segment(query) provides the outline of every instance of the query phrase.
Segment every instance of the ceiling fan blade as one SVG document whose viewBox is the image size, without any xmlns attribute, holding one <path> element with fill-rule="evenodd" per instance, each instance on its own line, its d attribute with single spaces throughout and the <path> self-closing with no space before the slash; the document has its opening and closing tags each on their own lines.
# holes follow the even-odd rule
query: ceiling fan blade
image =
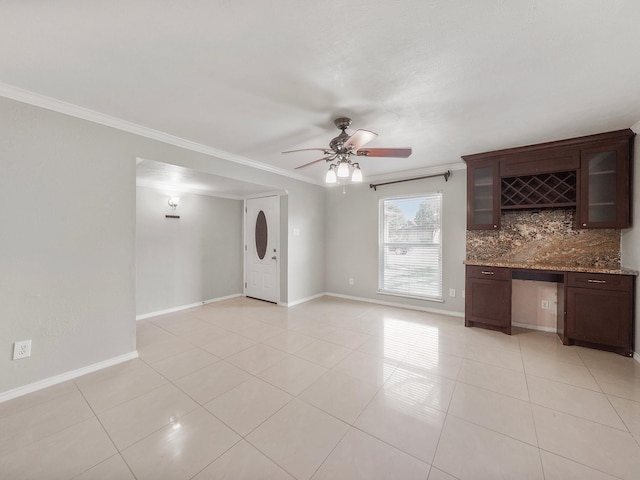
<svg viewBox="0 0 640 480">
<path fill-rule="evenodd" d="M 361 149 L 356 152 L 357 156 L 374 157 L 383 157 L 406 158 L 410 156 L 412 152 L 412 148 L 371 148 L 367 149 Z"/>
<path fill-rule="evenodd" d="M 294 168 L 296 169 L 301 169 L 319 162 L 324 161 L 329 161 L 336 157 L 335 156 L 333 157 L 324 157 L 305 164 L 297 167 Z"/>
<path fill-rule="evenodd" d="M 355 132 L 347 139 L 343 145 L 345 149 L 351 148 L 352 151 L 356 151 L 364 145 L 374 139 L 379 134 L 369 131 L 360 129 Z"/>
<path fill-rule="evenodd" d="M 297 152 L 306 151 L 321 151 L 325 153 L 325 155 L 328 155 L 334 153 L 324 148 L 306 148 L 304 149 L 299 149 L 280 152 L 283 154 L 293 153 Z"/>
</svg>

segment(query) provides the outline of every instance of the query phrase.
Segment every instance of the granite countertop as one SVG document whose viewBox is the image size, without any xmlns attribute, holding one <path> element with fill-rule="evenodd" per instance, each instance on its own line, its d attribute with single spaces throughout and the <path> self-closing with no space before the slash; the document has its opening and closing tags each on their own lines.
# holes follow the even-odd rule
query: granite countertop
<svg viewBox="0 0 640 480">
<path fill-rule="evenodd" d="M 486 266 L 495 267 L 501 267 L 517 269 L 546 270 L 553 271 L 579 272 L 607 274 L 624 275 L 632 275 L 636 276 L 640 273 L 636 270 L 625 268 L 614 269 L 610 268 L 578 266 L 562 265 L 551 265 L 539 263 L 532 263 L 508 261 L 501 261 L 497 259 L 489 260 L 470 260 L 468 259 L 463 262 L 466 265 Z"/>
</svg>

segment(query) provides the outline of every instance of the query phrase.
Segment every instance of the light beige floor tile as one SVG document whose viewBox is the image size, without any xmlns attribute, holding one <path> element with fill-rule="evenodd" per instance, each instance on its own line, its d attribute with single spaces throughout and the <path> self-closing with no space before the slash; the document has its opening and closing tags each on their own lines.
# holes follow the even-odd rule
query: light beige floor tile
<svg viewBox="0 0 640 480">
<path fill-rule="evenodd" d="M 542 450 L 540 452 L 545 476 L 545 480 L 615 480 L 615 478 L 605 473 L 598 471 L 586 466 Z"/>
<path fill-rule="evenodd" d="M 380 390 L 356 421 L 354 426 L 415 457 L 428 463 L 432 462 L 446 413 L 427 406 L 422 405 L 401 392 Z"/>
<path fill-rule="evenodd" d="M 286 331 L 264 341 L 265 344 L 286 352 L 292 354 L 316 341 L 315 338 L 292 331 Z"/>
<path fill-rule="evenodd" d="M 155 363 L 151 364 L 152 368 L 165 377 L 170 380 L 174 380 L 207 366 L 217 362 L 221 359 L 196 347 L 192 347 L 191 349 L 177 354 L 173 356 Z"/>
<path fill-rule="evenodd" d="M 405 343 L 395 341 L 379 336 L 372 336 L 359 347 L 358 347 L 357 351 L 382 358 L 399 362 L 403 360 L 409 353 L 411 346 Z"/>
<path fill-rule="evenodd" d="M 179 424 L 167 426 L 120 452 L 138 480 L 150 479 L 155 480 L 162 478 L 173 479 L 188 479 L 195 475 L 239 441 L 240 437 L 204 409 L 200 408 L 180 418 Z"/>
<path fill-rule="evenodd" d="M 326 368 L 331 368 L 334 366 L 352 352 L 352 350 L 342 346 L 320 340 L 318 340 L 296 352 L 295 355 L 320 365 Z"/>
<path fill-rule="evenodd" d="M 140 361 L 140 366 L 136 368 L 124 370 L 120 373 L 117 373 L 98 380 L 87 381 L 82 377 L 76 380 L 78 387 L 92 408 L 97 413 L 102 412 L 117 405 L 142 395 L 158 387 L 167 383 L 167 379 L 156 372 L 149 366 Z"/>
<path fill-rule="evenodd" d="M 174 384 L 192 398 L 202 405 L 242 383 L 250 379 L 251 375 L 225 361 L 221 361 L 176 380 Z"/>
<path fill-rule="evenodd" d="M 93 412 L 79 391 L 75 389 L 69 389 L 69 393 L 60 396 L 56 396 L 46 401 L 32 405 L 31 407 L 17 412 L 13 415 L 0 417 L 0 455 L 5 454 L 9 451 L 29 445 L 64 430 L 69 427 L 94 417 Z"/>
<path fill-rule="evenodd" d="M 149 343 L 143 346 L 138 345 L 139 358 L 150 364 L 156 363 L 162 360 L 167 359 L 175 355 L 191 350 L 194 346 L 183 338 L 175 337 L 169 341 L 159 342 L 155 342 Z"/>
<path fill-rule="evenodd" d="M 541 377 L 571 385 L 590 389 L 596 391 L 602 391 L 587 368 L 587 367 L 555 361 L 548 359 L 537 358 L 534 362 L 525 357 L 524 362 L 526 374 Z"/>
<path fill-rule="evenodd" d="M 207 409 L 241 435 L 245 436 L 294 398 L 286 393 L 257 378 L 252 378 L 204 405 Z"/>
<path fill-rule="evenodd" d="M 278 327 L 273 326 L 262 322 L 257 322 L 257 324 L 249 326 L 238 331 L 237 333 L 258 342 L 263 342 L 268 339 L 284 332 L 284 330 Z"/>
<path fill-rule="evenodd" d="M 314 338 L 319 339 L 323 337 L 336 330 L 336 327 L 314 320 L 311 320 L 306 322 L 301 322 L 292 328 L 292 331 L 309 336 Z"/>
<path fill-rule="evenodd" d="M 246 439 L 296 478 L 300 480 L 308 480 L 345 434 L 348 429 L 348 425 L 321 411 L 301 401 L 294 399 L 250 434 Z"/>
<path fill-rule="evenodd" d="M 138 322 L 136 326 L 136 342 L 139 347 L 143 347 L 150 344 L 155 344 L 163 342 L 168 342 L 173 340 L 177 337 L 175 335 L 147 321 L 143 322 Z"/>
<path fill-rule="evenodd" d="M 329 370 L 311 362 L 295 356 L 289 356 L 272 366 L 258 374 L 259 377 L 273 385 L 295 396 L 299 394 Z"/>
<path fill-rule="evenodd" d="M 429 465 L 358 430 L 352 428 L 333 451 L 314 475 L 312 480 L 371 480 L 396 478 L 406 480 L 424 480 L 429 470 Z"/>
<path fill-rule="evenodd" d="M 186 414 L 196 409 L 199 405 L 172 384 L 168 384 L 151 391 L 146 394 L 102 412 L 98 416 L 103 426 L 117 447 L 121 450 L 161 428 L 177 421 Z"/>
<path fill-rule="evenodd" d="M 403 360 L 401 364 L 404 368 L 428 374 L 437 375 L 447 377 L 455 380 L 458 376 L 463 362 L 463 358 L 419 346 L 414 346 L 407 356 Z"/>
<path fill-rule="evenodd" d="M 640 445 L 640 402 L 637 402 L 619 397 L 611 396 L 607 397 L 621 418 L 627 428 L 639 443 Z"/>
<path fill-rule="evenodd" d="M 449 408 L 449 413 L 470 422 L 532 445 L 537 446 L 537 440 L 530 403 L 525 401 L 462 383 L 457 383 Z"/>
<path fill-rule="evenodd" d="M 354 378 L 368 382 L 378 387 L 383 385 L 396 369 L 398 362 L 366 354 L 358 351 L 354 351 L 337 364 L 333 369 L 354 377 Z"/>
<path fill-rule="evenodd" d="M 479 387 L 516 398 L 528 401 L 529 397 L 525 376 L 523 373 L 469 360 L 464 360 L 458 377 L 458 381 Z"/>
<path fill-rule="evenodd" d="M 192 479 L 194 480 L 295 480 L 290 475 L 252 446 L 242 440 L 234 446 L 199 474 Z"/>
<path fill-rule="evenodd" d="M 96 418 L 92 418 L 13 452 L 9 455 L 0 456 L 0 471 L 3 478 L 12 479 L 45 479 L 50 480 L 67 479 L 82 473 L 106 459 L 116 454 L 116 449 Z"/>
<path fill-rule="evenodd" d="M 459 480 L 454 477 L 453 476 L 448 474 L 437 468 L 432 466 L 428 477 L 428 480 Z"/>
<path fill-rule="evenodd" d="M 456 382 L 448 378 L 435 375 L 425 374 L 406 369 L 400 366 L 394 372 L 383 387 L 384 391 L 395 397 L 406 399 L 407 402 L 430 407 L 446 412 L 448 410 Z"/>
<path fill-rule="evenodd" d="M 612 372 L 622 372 L 626 375 L 631 376 L 640 377 L 640 363 L 631 357 L 627 357 L 611 352 L 580 347 L 576 347 L 576 351 L 589 369 L 608 370 Z"/>
<path fill-rule="evenodd" d="M 630 434 L 622 431 L 587 420 L 534 405 L 533 410 L 540 448 L 598 470 L 604 471 L 624 479 L 636 479 L 640 468 L 640 447 Z"/>
<path fill-rule="evenodd" d="M 436 454 L 432 465 L 462 480 L 526 479 L 533 480 L 544 478 L 538 449 L 530 445 L 450 415 L 449 415 L 444 426 Z"/>
<path fill-rule="evenodd" d="M 102 462 L 76 477 L 72 480 L 135 480 L 135 478 L 122 458 L 120 454 L 117 454 Z"/>
<path fill-rule="evenodd" d="M 616 378 L 610 377 L 609 381 L 603 379 L 598 381 L 599 385 L 606 394 L 620 397 L 635 401 L 640 402 L 640 379 L 636 378 Z"/>
<path fill-rule="evenodd" d="M 298 398 L 340 419 L 347 423 L 352 424 L 378 391 L 378 387 L 370 383 L 361 381 L 338 371 L 330 370 L 300 394 Z"/>
<path fill-rule="evenodd" d="M 287 353 L 264 344 L 257 344 L 243 351 L 229 357 L 225 360 L 236 366 L 254 375 L 255 375 L 286 358 L 289 356 Z"/>
<path fill-rule="evenodd" d="M 220 358 L 225 358 L 245 350 L 257 344 L 256 342 L 240 335 L 230 332 L 230 334 L 200 345 L 200 348 Z"/>
<path fill-rule="evenodd" d="M 535 404 L 607 425 L 619 429 L 626 430 L 625 426 L 605 395 L 599 392 L 541 378 L 528 375 L 527 380 L 531 402 Z"/>
<path fill-rule="evenodd" d="M 194 317 L 187 318 L 166 319 L 158 320 L 152 320 L 154 324 L 175 335 L 179 336 L 192 335 L 196 332 L 200 331 L 204 331 L 211 326 L 210 325 Z"/>
<path fill-rule="evenodd" d="M 356 349 L 372 337 L 367 334 L 344 328 L 337 328 L 323 337 L 322 340 L 340 345 L 350 349 Z"/>
<path fill-rule="evenodd" d="M 202 329 L 184 334 L 181 338 L 196 346 L 204 346 L 231 334 L 232 332 L 222 328 L 210 325 L 205 328 L 207 329 Z"/>
<path fill-rule="evenodd" d="M 74 381 L 71 380 L 40 390 L 28 394 L 0 403 L 0 419 L 5 417 L 14 415 L 20 412 L 34 407 L 40 404 L 48 402 L 58 397 L 79 391 Z"/>
<path fill-rule="evenodd" d="M 483 345 L 471 344 L 465 346 L 464 352 L 462 354 L 463 357 L 475 361 L 518 371 L 523 373 L 524 370 L 521 352 L 513 349 L 489 348 Z"/>
<path fill-rule="evenodd" d="M 78 377 L 74 381 L 79 386 L 86 386 L 98 383 L 111 378 L 128 374 L 141 369 L 149 369 L 148 365 L 143 361 L 139 359 L 135 359 L 127 361 Z"/>
</svg>

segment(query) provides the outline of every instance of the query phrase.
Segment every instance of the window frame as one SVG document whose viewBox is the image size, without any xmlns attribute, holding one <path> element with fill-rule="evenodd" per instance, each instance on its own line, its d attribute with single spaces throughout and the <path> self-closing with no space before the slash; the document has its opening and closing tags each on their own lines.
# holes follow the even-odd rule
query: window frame
<svg viewBox="0 0 640 480">
<path fill-rule="evenodd" d="M 431 193 L 410 194 L 406 194 L 383 197 L 379 199 L 378 214 L 378 286 L 377 293 L 380 294 L 435 302 L 444 303 L 443 294 L 443 284 L 442 225 L 443 221 L 442 216 L 444 198 L 442 192 L 429 192 Z M 437 242 L 438 248 L 439 270 L 438 274 L 439 280 L 439 296 L 425 295 L 400 291 L 389 288 L 383 288 L 385 275 L 385 248 L 388 244 L 397 242 L 385 242 L 384 234 L 385 232 L 385 203 L 394 200 L 406 200 L 433 197 L 439 197 L 439 241 Z M 409 246 L 431 246 L 436 245 L 435 241 L 431 243 L 421 242 L 404 242 Z"/>
</svg>

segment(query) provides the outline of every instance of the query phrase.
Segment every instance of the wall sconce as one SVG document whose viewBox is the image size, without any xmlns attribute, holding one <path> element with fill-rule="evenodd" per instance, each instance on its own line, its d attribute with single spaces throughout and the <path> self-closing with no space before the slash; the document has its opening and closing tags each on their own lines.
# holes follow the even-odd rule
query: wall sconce
<svg viewBox="0 0 640 480">
<path fill-rule="evenodd" d="M 168 199 L 168 205 L 173 209 L 171 210 L 175 212 L 180 200 L 180 197 L 172 197 Z"/>
</svg>

